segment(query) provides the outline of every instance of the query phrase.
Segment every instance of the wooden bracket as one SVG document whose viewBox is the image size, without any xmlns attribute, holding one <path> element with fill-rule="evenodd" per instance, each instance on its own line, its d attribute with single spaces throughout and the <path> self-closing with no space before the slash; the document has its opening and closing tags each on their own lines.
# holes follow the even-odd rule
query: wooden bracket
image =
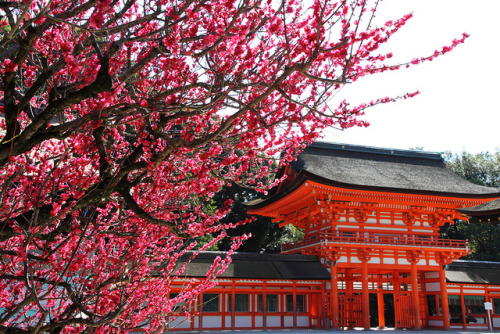
<svg viewBox="0 0 500 334">
<path fill-rule="evenodd" d="M 417 250 L 415 251 L 411 250 L 406 252 L 406 257 L 408 262 L 413 263 L 417 263 L 420 259 L 420 257 L 425 253 L 421 250 Z"/>
<path fill-rule="evenodd" d="M 362 262 L 368 262 L 371 258 L 372 257 L 370 251 L 372 250 L 368 248 L 360 248 L 362 249 L 358 249 L 357 254 L 358 259 Z"/>
</svg>

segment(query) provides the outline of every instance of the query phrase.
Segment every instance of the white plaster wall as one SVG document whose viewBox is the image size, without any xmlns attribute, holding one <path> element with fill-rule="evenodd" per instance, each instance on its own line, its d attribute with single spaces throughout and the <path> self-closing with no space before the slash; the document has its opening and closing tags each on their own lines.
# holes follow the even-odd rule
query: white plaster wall
<svg viewBox="0 0 500 334">
<path fill-rule="evenodd" d="M 232 324 L 232 320 L 230 314 L 229 316 L 225 316 L 225 327 L 227 328 L 231 328 Z"/>
<path fill-rule="evenodd" d="M 208 316 L 204 315 L 203 318 L 203 327 L 206 328 L 218 328 L 222 327 L 222 317 L 218 316 Z"/>
<path fill-rule="evenodd" d="M 267 316 L 266 323 L 267 321 L 267 327 L 281 327 L 281 317 L 279 316 Z"/>
<path fill-rule="evenodd" d="M 410 263 L 405 259 L 399 258 L 398 260 L 398 264 L 403 265 L 409 265 Z"/>
<path fill-rule="evenodd" d="M 395 259 L 393 258 L 384 258 L 383 261 L 384 264 L 395 264 Z"/>
<path fill-rule="evenodd" d="M 500 327 L 500 318 L 493 318 L 493 326 L 496 327 Z"/>
<path fill-rule="evenodd" d="M 258 327 L 263 327 L 263 316 L 255 316 L 255 326 Z"/>
<path fill-rule="evenodd" d="M 284 326 L 287 327 L 292 327 L 293 325 L 293 316 L 284 316 Z"/>
<path fill-rule="evenodd" d="M 464 293 L 471 293 L 484 295 L 485 293 L 484 289 L 463 289 Z"/>
<path fill-rule="evenodd" d="M 347 263 L 347 256 L 341 256 L 338 261 L 338 262 L 343 263 Z"/>
<path fill-rule="evenodd" d="M 368 262 L 368 263 L 375 264 L 380 264 L 380 258 L 376 257 L 372 257 Z"/>
<path fill-rule="evenodd" d="M 355 226 L 349 225 L 337 225 L 336 228 L 337 230 L 342 229 L 359 229 L 359 226 L 353 225 Z"/>
<path fill-rule="evenodd" d="M 380 224 L 385 224 L 390 225 L 392 223 L 390 219 L 381 219 L 379 220 Z"/>
<path fill-rule="evenodd" d="M 394 232 L 394 231 L 398 232 L 401 230 L 397 228 L 386 227 L 382 227 L 378 226 L 373 227 L 369 226 L 365 226 L 365 230 L 381 230 Z"/>
<path fill-rule="evenodd" d="M 428 261 L 430 267 L 431 266 L 439 266 L 439 265 L 436 261 L 431 259 L 431 260 Z M 437 273 L 438 275 L 439 277 L 439 273 Z"/>
<path fill-rule="evenodd" d="M 309 327 L 309 317 L 307 316 L 297 316 L 297 326 L 300 327 Z"/>
<path fill-rule="evenodd" d="M 169 328 L 174 328 L 183 329 L 190 328 L 193 320 L 192 318 L 185 319 L 187 318 L 184 316 L 180 316 L 169 323 Z"/>
<path fill-rule="evenodd" d="M 247 327 L 251 327 L 252 325 L 252 320 L 251 316 L 235 316 L 235 328 Z"/>
<path fill-rule="evenodd" d="M 358 258 L 357 256 L 354 256 L 350 258 L 352 264 L 353 263 L 361 263 L 361 262 Z"/>
</svg>

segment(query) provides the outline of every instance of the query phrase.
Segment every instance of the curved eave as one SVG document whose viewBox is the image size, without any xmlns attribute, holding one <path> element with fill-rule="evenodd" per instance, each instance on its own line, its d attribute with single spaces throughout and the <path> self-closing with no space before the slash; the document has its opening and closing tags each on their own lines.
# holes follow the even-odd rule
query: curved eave
<svg viewBox="0 0 500 334">
<path fill-rule="evenodd" d="M 250 214 L 254 211 L 265 207 L 285 197 L 290 194 L 297 189 L 308 180 L 302 172 L 292 181 L 292 182 L 289 186 L 284 189 L 276 194 L 264 199 L 247 202 L 243 204 L 247 209 Z"/>
<path fill-rule="evenodd" d="M 500 197 L 500 192 L 492 193 L 473 194 L 469 193 L 461 193 L 441 192 L 425 190 L 399 188 L 370 186 L 345 183 L 332 180 L 325 178 L 304 170 L 302 170 L 289 186 L 282 190 L 278 193 L 265 199 L 244 203 L 250 213 L 257 213 L 261 209 L 276 202 L 285 197 L 293 192 L 306 182 L 309 181 L 320 183 L 325 185 L 339 188 L 356 190 L 377 192 L 384 193 L 393 193 L 417 195 L 466 199 L 494 199 Z M 460 210 L 459 212 L 467 215 L 464 210 Z"/>
<path fill-rule="evenodd" d="M 472 207 L 468 207 L 460 209 L 459 212 L 466 215 L 471 217 L 480 216 L 488 216 L 499 215 L 500 213 L 500 199 L 495 199 L 495 200 L 488 202 Z"/>
<path fill-rule="evenodd" d="M 495 216 L 500 215 L 500 209 L 493 210 L 479 211 L 469 211 L 465 209 L 457 209 L 457 211 L 464 215 L 471 217 L 482 216 Z"/>
<path fill-rule="evenodd" d="M 492 199 L 500 197 L 500 191 L 493 193 L 483 193 L 479 194 L 446 192 L 441 192 L 428 190 L 412 189 L 404 188 L 384 187 L 370 186 L 346 183 L 341 182 L 325 178 L 309 172 L 307 171 L 301 171 L 307 179 L 313 181 L 327 185 L 345 189 L 349 189 L 380 192 L 385 193 L 394 193 L 409 194 L 442 197 L 460 198 L 481 199 Z"/>
</svg>

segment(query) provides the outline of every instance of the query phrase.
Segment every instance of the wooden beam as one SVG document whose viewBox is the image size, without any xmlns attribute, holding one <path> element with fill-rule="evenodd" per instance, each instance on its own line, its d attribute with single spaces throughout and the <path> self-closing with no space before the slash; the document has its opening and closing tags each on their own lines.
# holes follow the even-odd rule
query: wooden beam
<svg viewBox="0 0 500 334">
<path fill-rule="evenodd" d="M 420 304 L 418 284 L 418 276 L 417 267 L 418 257 L 411 262 L 411 275 L 412 297 L 415 323 L 414 324 L 414 329 L 419 330 L 421 329 L 420 308 Z"/>
<path fill-rule="evenodd" d="M 369 330 L 370 328 L 370 311 L 369 300 L 368 277 L 368 259 L 364 257 L 362 265 L 362 273 L 361 277 L 362 281 L 362 293 L 363 315 L 363 326 L 365 330 Z"/>
<path fill-rule="evenodd" d="M 446 330 L 450 329 L 450 320 L 449 307 L 447 290 L 445 272 L 442 266 L 440 264 L 439 275 L 440 288 L 441 296 L 442 312 L 443 322 L 443 326 Z"/>
</svg>

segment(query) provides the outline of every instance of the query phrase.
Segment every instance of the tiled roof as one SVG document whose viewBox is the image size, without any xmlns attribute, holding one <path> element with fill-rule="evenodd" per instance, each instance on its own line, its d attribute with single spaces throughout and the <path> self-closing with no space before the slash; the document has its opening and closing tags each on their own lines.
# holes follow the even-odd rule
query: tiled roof
<svg viewBox="0 0 500 334">
<path fill-rule="evenodd" d="M 476 261 L 455 261 L 445 266 L 445 273 L 447 281 L 451 283 L 489 284 L 500 285 L 500 263 L 496 262 Z"/>
<path fill-rule="evenodd" d="M 465 208 L 457 210 L 458 211 L 464 214 L 476 216 L 477 215 L 485 215 L 496 214 L 500 212 L 500 199 L 496 199 L 496 200 L 491 201 L 472 207 Z"/>
<path fill-rule="evenodd" d="M 383 191 L 389 191 L 419 193 L 436 193 L 446 195 L 482 195 L 500 194 L 500 189 L 482 186 L 471 183 L 461 178 L 445 167 L 442 156 L 438 153 L 404 150 L 396 150 L 350 145 L 317 142 L 307 147 L 299 156 L 297 160 L 291 164 L 295 171 L 305 173 L 308 179 L 316 179 L 336 185 L 367 189 L 377 189 Z"/>
<path fill-rule="evenodd" d="M 232 261 L 225 272 L 217 277 L 222 278 L 271 279 L 281 280 L 286 279 L 313 280 L 330 280 L 330 273 L 323 267 L 316 256 L 311 256 L 295 254 L 294 255 L 274 254 L 267 253 L 263 254 L 257 253 L 236 253 L 231 256 Z M 217 256 L 224 258 L 227 253 L 221 252 L 201 252 L 187 266 L 185 274 L 188 277 L 206 277 L 207 272 Z"/>
</svg>

